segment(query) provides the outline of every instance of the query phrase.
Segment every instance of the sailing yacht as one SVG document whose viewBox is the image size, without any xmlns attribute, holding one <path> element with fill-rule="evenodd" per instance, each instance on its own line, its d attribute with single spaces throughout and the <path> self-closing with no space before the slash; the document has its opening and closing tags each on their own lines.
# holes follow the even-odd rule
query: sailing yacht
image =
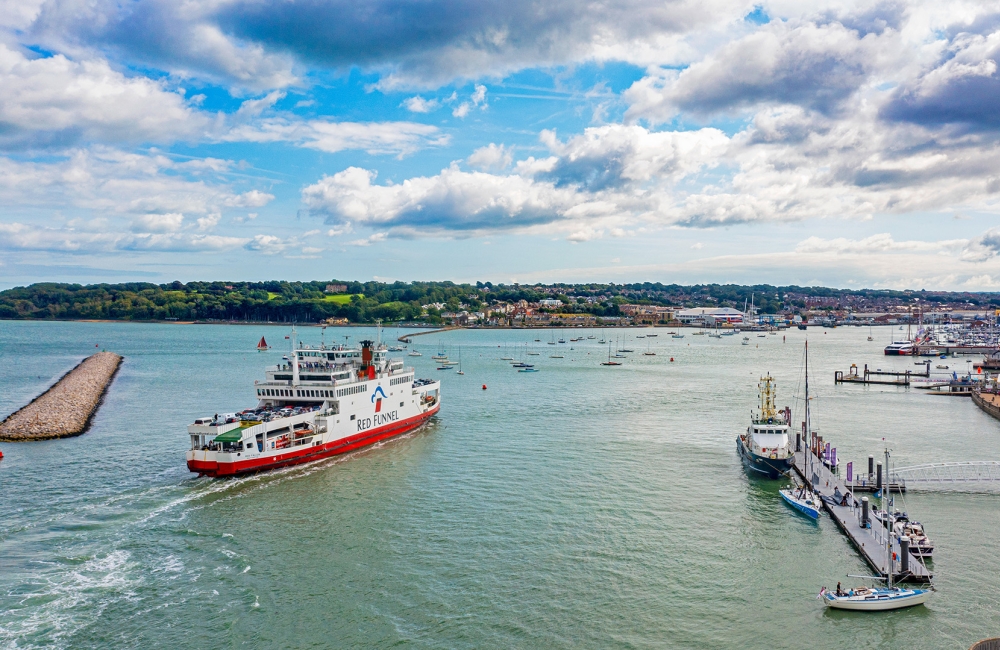
<svg viewBox="0 0 1000 650">
<path fill-rule="evenodd" d="M 910 607 L 926 603 L 931 594 L 931 589 L 906 589 L 893 586 L 893 576 L 896 571 L 896 563 L 899 562 L 892 548 L 896 534 L 883 535 L 887 570 L 885 578 L 874 578 L 886 580 L 886 588 L 857 587 L 846 592 L 830 592 L 823 588 L 820 593 L 825 605 L 832 608 L 859 611 L 886 611 Z M 882 490 L 882 512 L 887 512 L 888 490 Z M 884 466 L 889 473 L 890 451 L 886 448 Z"/>
</svg>

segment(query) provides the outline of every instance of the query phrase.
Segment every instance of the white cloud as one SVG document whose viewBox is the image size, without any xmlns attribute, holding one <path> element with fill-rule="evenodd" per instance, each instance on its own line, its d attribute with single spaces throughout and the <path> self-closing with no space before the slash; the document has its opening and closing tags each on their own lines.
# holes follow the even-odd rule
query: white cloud
<svg viewBox="0 0 1000 650">
<path fill-rule="evenodd" d="M 898 241 L 894 240 L 890 233 L 881 233 L 858 240 L 854 240 L 846 238 L 824 239 L 814 236 L 800 242 L 796 247 L 795 252 L 802 253 L 869 254 L 902 251 L 912 251 L 933 252 L 951 250 L 960 250 L 968 244 L 968 240 L 961 239 L 938 241 L 926 241 L 912 240 Z"/>
<path fill-rule="evenodd" d="M 209 118 L 186 104 L 183 95 L 168 91 L 164 84 L 142 76 L 128 77 L 112 69 L 105 60 L 96 58 L 74 61 L 60 54 L 46 57 L 30 58 L 0 42 L 0 137 L 0 147 L 66 147 L 81 141 L 97 141 L 111 143 L 161 142 L 204 135 L 211 124 Z"/>
<path fill-rule="evenodd" d="M 487 90 L 486 87 L 480 84 L 475 84 L 474 91 L 470 96 L 469 101 L 463 102 L 453 110 L 452 114 L 456 117 L 463 118 L 467 117 L 470 112 L 473 108 L 478 108 L 485 111 L 488 106 L 486 99 Z"/>
<path fill-rule="evenodd" d="M 383 232 L 375 233 L 366 238 L 351 241 L 347 244 L 354 246 L 365 247 L 383 241 L 387 240 L 387 233 Z"/>
<path fill-rule="evenodd" d="M 493 143 L 475 150 L 466 161 L 472 167 L 484 171 L 493 171 L 505 169 L 510 166 L 513 160 L 512 150 L 502 144 L 498 145 Z"/>
<path fill-rule="evenodd" d="M 53 227 L 15 222 L 0 222 L 0 249 L 15 251 L 49 251 L 69 253 L 104 253 L 130 251 L 194 252 L 224 251 L 234 249 L 246 244 L 248 240 L 243 238 L 188 233 L 116 232 L 94 232 L 68 227 Z"/>
<path fill-rule="evenodd" d="M 147 155 L 127 153 L 114 149 L 96 148 L 88 150 L 73 150 L 64 158 L 43 162 L 26 162 L 0 157 L 0 203 L 24 211 L 37 208 L 61 210 L 77 208 L 108 214 L 158 215 L 171 214 L 205 215 L 218 212 L 227 207 L 253 207 L 263 205 L 274 199 L 273 195 L 256 189 L 238 193 L 226 184 L 212 184 L 199 178 L 199 167 L 177 162 L 163 155 Z"/>
<path fill-rule="evenodd" d="M 861 35 L 837 22 L 826 23 L 774 21 L 747 36 L 726 44 L 680 72 L 673 69 L 651 68 L 648 75 L 635 83 L 623 95 L 630 105 L 626 119 L 644 118 L 654 122 L 667 122 L 682 110 L 702 114 L 751 106 L 759 103 L 798 104 L 825 112 L 831 112 L 867 81 L 869 75 L 895 48 L 895 33 Z"/>
<path fill-rule="evenodd" d="M 427 100 L 419 96 L 414 96 L 404 100 L 403 105 L 409 111 L 417 113 L 428 113 L 438 108 L 441 105 L 437 99 L 433 99 Z"/>
<path fill-rule="evenodd" d="M 170 213 L 166 214 L 149 214 L 136 217 L 132 219 L 132 230 L 137 232 L 158 233 L 167 233 L 179 231 L 183 225 L 184 215 L 179 213 Z"/>
<path fill-rule="evenodd" d="M 203 231 L 211 230 L 217 226 L 221 219 L 221 213 L 213 213 L 197 219 L 197 229 Z"/>
<path fill-rule="evenodd" d="M 372 154 L 395 154 L 401 156 L 410 154 L 422 148 L 443 146 L 449 143 L 450 135 L 441 133 L 438 127 L 411 122 L 333 122 L 325 120 L 301 120 L 277 117 L 235 127 L 222 138 L 227 141 L 259 142 L 288 142 L 297 146 L 333 153 L 345 150 L 360 149 Z"/>
</svg>

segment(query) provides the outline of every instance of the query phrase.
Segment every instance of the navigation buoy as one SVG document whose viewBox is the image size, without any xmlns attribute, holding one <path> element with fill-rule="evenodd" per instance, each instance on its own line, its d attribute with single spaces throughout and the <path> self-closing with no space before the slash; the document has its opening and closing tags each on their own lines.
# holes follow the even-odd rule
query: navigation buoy
<svg viewBox="0 0 1000 650">
<path fill-rule="evenodd" d="M 670 362 L 674 362 L 674 358 L 672 356 L 670 359 Z"/>
<path fill-rule="evenodd" d="M 485 384 L 482 385 L 482 390 L 487 390 L 487 385 Z"/>
</svg>

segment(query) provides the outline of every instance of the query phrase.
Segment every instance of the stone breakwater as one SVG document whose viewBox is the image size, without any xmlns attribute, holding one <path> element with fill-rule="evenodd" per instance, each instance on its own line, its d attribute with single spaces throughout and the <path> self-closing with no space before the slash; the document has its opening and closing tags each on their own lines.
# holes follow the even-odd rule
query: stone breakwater
<svg viewBox="0 0 1000 650">
<path fill-rule="evenodd" d="M 85 359 L 48 390 L 24 407 L 7 417 L 0 425 L 0 441 L 31 441 L 76 436 L 85 431 L 107 388 L 119 368 L 122 358 L 119 354 L 108 352 L 100 352 Z"/>
</svg>

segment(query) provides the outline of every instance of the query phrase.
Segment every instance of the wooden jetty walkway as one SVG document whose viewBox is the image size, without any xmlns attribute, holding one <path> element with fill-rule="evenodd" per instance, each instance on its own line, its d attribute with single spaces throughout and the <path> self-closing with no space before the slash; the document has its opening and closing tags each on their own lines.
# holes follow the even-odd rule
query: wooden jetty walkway
<svg viewBox="0 0 1000 650">
<path fill-rule="evenodd" d="M 824 508 L 869 566 L 880 576 L 885 577 L 888 573 L 885 545 L 885 527 L 875 516 L 869 515 L 869 527 L 862 527 L 862 502 L 847 489 L 842 480 L 814 456 L 810 476 L 806 476 L 806 452 L 800 451 L 795 453 L 795 470 L 803 480 L 822 495 L 831 497 L 847 495 L 846 505 L 832 505 L 824 500 Z M 912 555 L 907 558 L 907 571 L 902 571 L 899 542 L 894 539 L 892 547 L 896 558 L 892 563 L 893 582 L 929 583 L 933 575 Z M 869 505 L 874 510 L 874 501 Z"/>
<path fill-rule="evenodd" d="M 123 357 L 110 352 L 100 352 L 85 359 L 46 391 L 27 405 L 9 416 L 0 425 L 0 441 L 11 442 L 41 440 L 74 436 L 85 432 L 105 393 L 120 365 Z"/>
<path fill-rule="evenodd" d="M 858 374 L 857 364 L 852 364 L 847 374 L 842 371 L 835 371 L 835 383 L 847 383 L 887 385 L 891 385 L 909 387 L 912 377 L 930 377 L 930 367 L 928 362 L 925 372 L 915 372 L 908 370 L 903 372 L 875 370 L 869 370 L 866 363 L 862 374 Z M 884 379 L 884 377 L 891 377 L 891 379 Z"/>
</svg>

